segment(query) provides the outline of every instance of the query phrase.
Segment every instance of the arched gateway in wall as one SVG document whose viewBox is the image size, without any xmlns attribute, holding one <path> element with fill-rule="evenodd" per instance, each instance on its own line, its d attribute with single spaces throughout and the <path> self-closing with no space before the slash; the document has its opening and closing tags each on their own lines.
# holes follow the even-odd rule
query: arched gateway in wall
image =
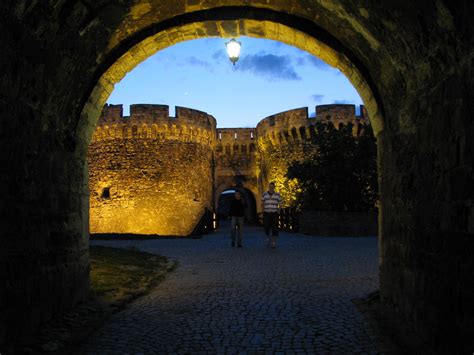
<svg viewBox="0 0 474 355">
<path fill-rule="evenodd" d="M 87 297 L 89 265 L 88 254 L 89 199 L 87 181 L 86 153 L 101 110 L 115 83 L 137 64 L 160 49 L 181 41 L 202 37 L 247 35 L 278 40 L 304 49 L 341 69 L 360 93 L 377 137 L 381 201 L 380 238 L 380 293 L 383 306 L 395 310 L 427 344 L 447 352 L 473 351 L 474 316 L 472 312 L 473 274 L 474 195 L 472 178 L 474 162 L 472 107 L 474 87 L 472 49 L 474 45 L 472 21 L 474 5 L 471 1 L 396 2 L 360 1 L 266 1 L 240 0 L 202 1 L 180 0 L 171 2 L 135 0 L 124 2 L 106 1 L 96 2 L 10 2 L 0 8 L 1 75 L 0 90 L 0 110 L 2 117 L 0 143 L 5 169 L 0 181 L 2 192 L 2 235 L 0 303 L 0 344 L 36 328 L 39 324 Z"/>
<path fill-rule="evenodd" d="M 122 105 L 105 105 L 89 147 L 88 157 L 90 202 L 90 233 L 155 234 L 169 236 L 187 236 L 191 234 L 207 210 L 223 214 L 218 208 L 220 195 L 224 190 L 236 189 L 242 192 L 248 203 L 246 220 L 254 223 L 261 206 L 258 202 L 269 181 L 275 181 L 285 203 L 290 198 L 282 186 L 289 165 L 296 160 L 302 160 L 316 151 L 312 141 L 316 122 L 332 122 L 335 126 L 352 124 L 355 136 L 368 124 L 362 105 L 361 116 L 356 116 L 355 105 L 332 105 L 316 106 L 316 117 L 309 117 L 307 108 L 294 109 L 273 115 L 262 120 L 253 128 L 231 128 L 217 129 L 215 118 L 201 111 L 180 107 L 176 107 L 176 117 L 170 117 L 168 105 L 130 105 L 130 117 L 124 117 Z"/>
</svg>

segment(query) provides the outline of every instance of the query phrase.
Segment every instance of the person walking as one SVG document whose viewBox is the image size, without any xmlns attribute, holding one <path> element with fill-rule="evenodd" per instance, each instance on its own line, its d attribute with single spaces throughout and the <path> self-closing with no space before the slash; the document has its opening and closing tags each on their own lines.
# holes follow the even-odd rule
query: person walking
<svg viewBox="0 0 474 355">
<path fill-rule="evenodd" d="M 269 182 L 268 190 L 263 194 L 261 200 L 262 204 L 264 231 L 267 238 L 267 242 L 272 248 L 276 248 L 276 239 L 278 235 L 279 218 L 279 214 L 281 206 L 281 197 L 279 193 L 275 191 L 275 185 L 273 182 Z"/>
<path fill-rule="evenodd" d="M 235 190 L 234 198 L 231 202 L 229 213 L 229 215 L 231 218 L 231 246 L 235 247 L 237 241 L 237 248 L 242 248 L 242 234 L 244 219 L 244 211 L 246 206 L 245 202 L 242 197 L 241 192 Z"/>
</svg>

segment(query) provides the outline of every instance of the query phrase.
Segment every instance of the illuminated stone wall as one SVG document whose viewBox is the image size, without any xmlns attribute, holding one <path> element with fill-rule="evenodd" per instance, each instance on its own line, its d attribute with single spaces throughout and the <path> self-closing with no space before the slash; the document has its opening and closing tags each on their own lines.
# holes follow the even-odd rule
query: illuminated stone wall
<svg viewBox="0 0 474 355">
<path fill-rule="evenodd" d="M 228 189 L 239 187 L 249 190 L 257 201 L 256 210 L 260 212 L 260 198 L 269 181 L 275 181 L 278 190 L 282 195 L 284 206 L 292 206 L 298 186 L 295 181 L 284 178 L 288 167 L 295 160 L 302 160 L 315 150 L 310 138 L 314 133 L 313 125 L 319 120 L 331 120 L 335 125 L 353 123 L 355 128 L 366 120 L 362 117 L 355 117 L 355 105 L 328 105 L 316 107 L 317 118 L 309 118 L 307 108 L 286 111 L 263 119 L 256 128 L 232 128 L 216 129 L 216 119 L 202 112 L 180 107 L 176 107 L 176 118 L 170 117 L 168 105 L 132 105 L 130 117 L 123 117 L 122 105 L 107 105 L 104 109 L 89 149 L 90 227 L 91 233 L 127 233 L 189 236 L 205 209 L 216 210 L 220 193 Z"/>
<path fill-rule="evenodd" d="M 215 161 L 215 201 L 217 204 L 219 195 L 225 190 L 237 186 L 241 186 L 246 188 L 252 192 L 256 198 L 259 192 L 258 184 L 259 168 L 259 156 L 257 148 L 257 133 L 255 128 L 224 128 L 222 129 L 217 129 L 216 146 L 214 151 Z"/>
<path fill-rule="evenodd" d="M 121 105 L 105 107 L 89 149 L 90 227 L 91 233 L 125 233 L 175 235 L 187 235 L 191 233 L 206 208 L 212 210 L 212 150 L 215 134 L 215 119 L 203 112 L 177 107 L 175 117 L 169 117 L 167 106 L 157 105 L 132 105 L 130 117 L 123 117 Z"/>
<path fill-rule="evenodd" d="M 301 108 L 279 113 L 265 118 L 257 125 L 258 147 L 260 155 L 261 183 L 261 189 L 266 190 L 268 183 L 274 181 L 277 189 L 281 194 L 284 207 L 290 207 L 295 200 L 298 187 L 296 180 L 290 180 L 285 177 L 289 165 L 294 161 L 300 161 L 316 152 L 315 145 L 311 143 L 311 137 L 315 135 L 314 126 L 316 122 L 332 122 L 336 128 L 349 123 L 353 125 L 353 134 L 358 135 L 363 129 L 364 125 L 370 124 L 365 114 L 365 109 L 361 105 L 361 115 L 356 116 L 355 105 L 322 105 L 316 107 L 316 117 L 309 118 L 307 108 Z"/>
</svg>

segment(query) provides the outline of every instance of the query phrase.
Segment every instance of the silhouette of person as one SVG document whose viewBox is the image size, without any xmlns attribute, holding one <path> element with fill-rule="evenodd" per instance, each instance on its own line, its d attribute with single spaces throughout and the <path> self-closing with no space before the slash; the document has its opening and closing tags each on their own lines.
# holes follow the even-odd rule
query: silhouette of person
<svg viewBox="0 0 474 355">
<path fill-rule="evenodd" d="M 231 202 L 229 213 L 231 220 L 231 246 L 235 247 L 237 241 L 237 245 L 240 249 L 242 246 L 242 234 L 244 219 L 244 211 L 246 207 L 245 202 L 242 197 L 241 192 L 235 190 L 234 198 Z"/>
</svg>

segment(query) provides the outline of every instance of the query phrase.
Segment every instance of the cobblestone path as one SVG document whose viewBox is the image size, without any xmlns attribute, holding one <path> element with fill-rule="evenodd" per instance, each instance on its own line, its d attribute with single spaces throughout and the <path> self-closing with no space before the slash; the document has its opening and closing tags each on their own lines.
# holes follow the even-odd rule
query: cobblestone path
<svg viewBox="0 0 474 355">
<path fill-rule="evenodd" d="M 81 353 L 132 353 L 155 354 L 257 353 L 268 354 L 338 353 L 376 353 L 380 351 L 376 337 L 352 302 L 353 298 L 364 296 L 378 288 L 377 239 L 373 237 L 349 238 L 312 237 L 299 234 L 281 233 L 276 250 L 265 247 L 261 229 L 248 227 L 245 231 L 243 249 L 231 248 L 227 229 L 199 239 L 181 239 L 134 241 L 97 241 L 93 244 L 123 247 L 135 246 L 142 250 L 160 254 L 179 261 L 179 267 L 151 294 L 135 301 L 125 310 L 116 314 L 82 346 Z"/>
</svg>

